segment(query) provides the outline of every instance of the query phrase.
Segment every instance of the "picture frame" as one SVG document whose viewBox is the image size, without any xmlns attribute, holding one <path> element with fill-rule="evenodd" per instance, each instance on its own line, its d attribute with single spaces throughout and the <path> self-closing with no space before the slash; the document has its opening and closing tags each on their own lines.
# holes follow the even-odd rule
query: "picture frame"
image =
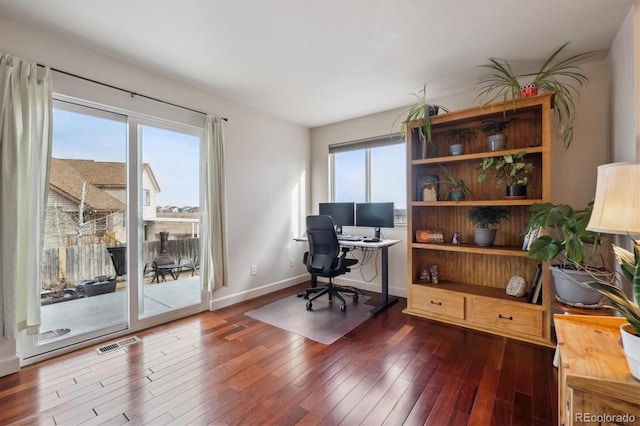
<svg viewBox="0 0 640 426">
<path fill-rule="evenodd" d="M 417 177 L 416 186 L 416 193 L 417 201 L 438 201 L 440 197 L 439 179 L 439 175 L 425 175 Z"/>
</svg>

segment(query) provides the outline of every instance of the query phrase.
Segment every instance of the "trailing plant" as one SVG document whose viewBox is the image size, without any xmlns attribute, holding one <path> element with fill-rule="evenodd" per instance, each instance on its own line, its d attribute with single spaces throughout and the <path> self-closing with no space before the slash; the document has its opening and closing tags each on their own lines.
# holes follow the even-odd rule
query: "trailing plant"
<svg viewBox="0 0 640 426">
<path fill-rule="evenodd" d="M 596 266 L 599 248 L 602 242 L 602 237 L 600 233 L 587 230 L 593 207 L 592 201 L 584 209 L 576 210 L 566 204 L 538 203 L 534 204 L 529 208 L 533 215 L 521 235 L 525 235 L 532 229 L 542 228 L 545 232 L 531 243 L 527 257 L 548 262 L 556 259 L 563 268 L 575 270 L 587 269 L 601 269 Z"/>
<path fill-rule="evenodd" d="M 518 185 L 527 185 L 528 179 L 528 175 L 533 171 L 533 164 L 522 161 L 526 154 L 524 151 L 516 154 L 507 154 L 503 156 L 493 157 L 488 157 L 484 158 L 478 167 L 481 171 L 477 178 L 478 182 L 483 182 L 491 170 L 494 170 L 494 177 L 496 185 L 500 185 L 504 182 L 507 186 Z"/>
<path fill-rule="evenodd" d="M 495 229 L 501 219 L 508 219 L 508 213 L 506 209 L 493 206 L 479 206 L 471 208 L 467 213 L 470 222 L 479 228 Z"/>
<path fill-rule="evenodd" d="M 509 61 L 490 58 L 488 64 L 480 65 L 489 71 L 479 79 L 480 92 L 478 97 L 486 97 L 486 103 L 501 99 L 504 104 L 510 99 L 515 110 L 515 101 L 520 95 L 522 80 L 533 78 L 532 84 L 543 92 L 555 92 L 554 102 L 555 106 L 554 111 L 560 123 L 560 137 L 567 149 L 573 140 L 573 133 L 575 110 L 574 96 L 579 96 L 578 88 L 587 84 L 588 80 L 577 63 L 591 57 L 594 52 L 587 52 L 574 55 L 562 60 L 558 60 L 558 56 L 570 42 L 566 42 L 556 50 L 544 62 L 539 70 L 535 72 L 515 74 Z"/>
<path fill-rule="evenodd" d="M 618 287 L 609 283 L 599 280 L 583 283 L 596 290 L 603 295 L 607 297 L 610 303 L 610 307 L 617 311 L 626 318 L 633 328 L 638 336 L 640 336 L 640 309 L 637 304 L 627 297 L 625 293 Z M 613 250 L 617 261 L 621 268 L 623 274 L 632 284 L 633 293 L 636 301 L 640 301 L 640 242 L 633 239 L 633 253 L 619 246 L 613 245 Z"/>
</svg>

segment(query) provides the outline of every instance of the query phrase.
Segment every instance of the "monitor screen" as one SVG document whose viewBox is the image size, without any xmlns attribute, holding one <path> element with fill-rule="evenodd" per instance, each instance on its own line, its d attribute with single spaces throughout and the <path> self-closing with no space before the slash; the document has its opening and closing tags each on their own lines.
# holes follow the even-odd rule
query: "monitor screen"
<svg viewBox="0 0 640 426">
<path fill-rule="evenodd" d="M 319 215 L 327 215 L 331 216 L 336 227 L 337 232 L 341 234 L 343 226 L 355 226 L 355 202 L 336 202 L 334 203 L 319 203 Z"/>
<path fill-rule="evenodd" d="M 374 203 L 356 203 L 356 226 L 380 228 L 394 228 L 394 202 L 376 202 Z"/>
</svg>

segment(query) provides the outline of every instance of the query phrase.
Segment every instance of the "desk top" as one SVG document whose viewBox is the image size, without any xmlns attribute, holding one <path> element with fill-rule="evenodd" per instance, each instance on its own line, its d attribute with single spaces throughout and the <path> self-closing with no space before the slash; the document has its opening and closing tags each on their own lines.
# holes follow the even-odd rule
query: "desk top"
<svg viewBox="0 0 640 426">
<path fill-rule="evenodd" d="M 401 242 L 401 240 L 393 239 L 386 239 L 376 242 L 352 241 L 344 240 L 340 240 L 339 244 L 346 247 L 354 247 L 377 248 L 382 248 L 391 246 Z M 293 239 L 295 241 L 302 242 L 306 242 L 308 241 L 306 237 L 298 237 Z"/>
</svg>

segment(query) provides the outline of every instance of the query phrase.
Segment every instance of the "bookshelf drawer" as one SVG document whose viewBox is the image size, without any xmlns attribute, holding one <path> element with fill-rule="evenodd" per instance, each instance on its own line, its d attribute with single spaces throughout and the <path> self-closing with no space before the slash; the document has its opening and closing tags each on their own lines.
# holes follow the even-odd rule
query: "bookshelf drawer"
<svg viewBox="0 0 640 426">
<path fill-rule="evenodd" d="M 524 333 L 528 335 L 539 337 L 543 337 L 543 312 L 538 309 L 531 309 L 525 304 L 520 304 L 523 306 L 517 306 L 494 300 L 489 301 L 481 298 L 472 298 L 471 313 L 471 321 L 478 324 L 495 328 L 507 330 L 518 333 Z"/>
<path fill-rule="evenodd" d="M 411 296 L 409 299 L 409 309 L 423 312 L 433 314 L 443 315 L 459 319 L 465 319 L 465 314 L 464 310 L 465 302 L 465 297 L 462 295 L 441 290 L 434 289 L 430 287 L 417 285 L 411 285 Z"/>
</svg>

